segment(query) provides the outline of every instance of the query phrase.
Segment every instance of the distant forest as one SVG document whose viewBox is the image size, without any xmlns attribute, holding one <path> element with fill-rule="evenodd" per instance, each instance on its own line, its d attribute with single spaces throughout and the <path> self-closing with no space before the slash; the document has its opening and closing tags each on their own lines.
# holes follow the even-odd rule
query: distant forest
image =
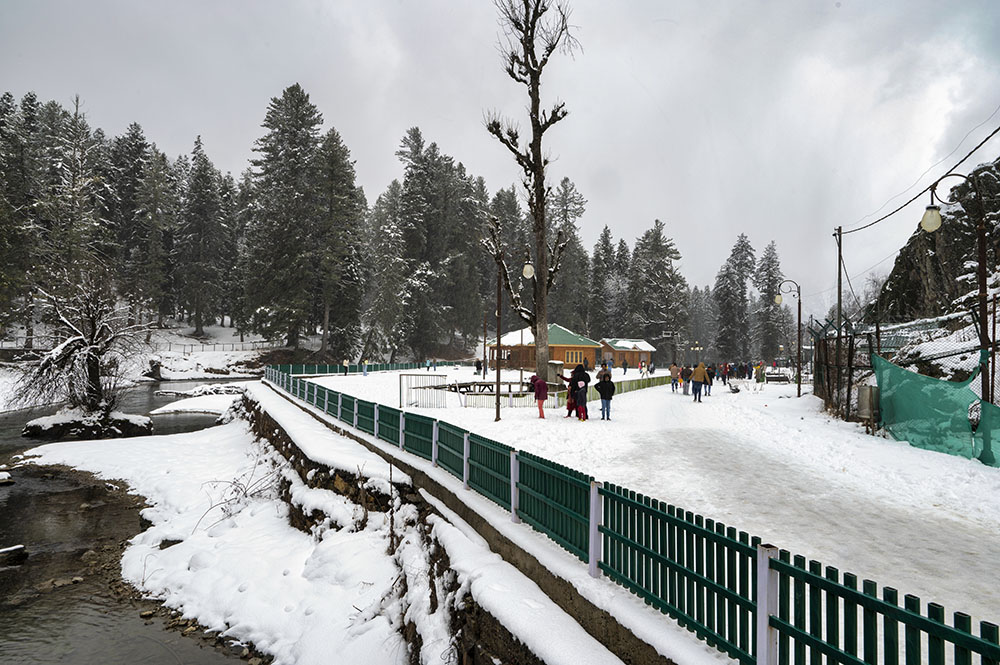
<svg viewBox="0 0 1000 665">
<path fill-rule="evenodd" d="M 328 358 L 396 359 L 453 356 L 472 349 L 487 317 L 491 333 L 495 327 L 496 262 L 480 245 L 488 219 L 499 219 L 507 262 L 532 260 L 531 225 L 516 187 L 494 190 L 413 127 L 401 138 L 397 152 L 402 174 L 371 202 L 357 183 L 350 149 L 297 83 L 270 100 L 249 167 L 236 178 L 215 168 L 200 137 L 195 138 L 190 154 L 170 158 L 134 123 L 119 137 L 91 127 L 77 99 L 69 110 L 53 100 L 42 104 L 34 94 L 0 96 L 0 332 L 14 325 L 28 332 L 46 316 L 35 304 L 40 293 L 50 297 L 85 283 L 104 283 L 129 307 L 130 319 L 162 324 L 169 316 L 190 323 L 198 336 L 206 325 L 223 323 L 297 346 L 304 337 L 320 335 Z M 780 344 L 791 350 L 796 336 L 790 307 L 773 304 L 773 296 L 783 278 L 774 242 L 757 257 L 745 235 L 739 236 L 712 286 L 691 288 L 679 271 L 680 253 L 659 219 L 631 245 L 605 227 L 589 253 L 577 231 L 588 201 L 569 178 L 563 178 L 552 190 L 546 203 L 553 241 L 560 230 L 568 241 L 549 300 L 549 320 L 590 337 L 640 337 L 662 347 L 699 341 L 705 358 L 730 361 L 777 357 Z M 505 305 L 503 331 L 524 326 Z"/>
</svg>

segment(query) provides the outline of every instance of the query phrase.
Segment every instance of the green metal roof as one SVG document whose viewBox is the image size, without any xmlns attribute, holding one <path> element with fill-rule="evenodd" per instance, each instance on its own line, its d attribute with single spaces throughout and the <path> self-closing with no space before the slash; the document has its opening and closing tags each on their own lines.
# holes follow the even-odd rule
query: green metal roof
<svg viewBox="0 0 1000 665">
<path fill-rule="evenodd" d="M 593 340 L 577 334 L 557 324 L 549 324 L 548 329 L 548 341 L 550 346 L 558 345 L 563 346 L 586 346 L 601 347 L 600 343 Z"/>
<path fill-rule="evenodd" d="M 549 346 L 577 346 L 600 347 L 600 343 L 575 333 L 557 324 L 548 324 L 548 340 Z M 504 347 L 517 346 L 522 343 L 527 346 L 534 345 L 534 339 L 529 328 L 508 332 L 501 337 L 501 343 Z M 491 338 L 488 343 L 491 347 L 496 345 L 496 338 Z"/>
</svg>

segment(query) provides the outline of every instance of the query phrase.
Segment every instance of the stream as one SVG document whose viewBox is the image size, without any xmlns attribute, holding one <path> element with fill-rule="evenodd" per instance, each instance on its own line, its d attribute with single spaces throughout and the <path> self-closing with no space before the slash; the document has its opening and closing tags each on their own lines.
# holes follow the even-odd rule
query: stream
<svg viewBox="0 0 1000 665">
<path fill-rule="evenodd" d="M 238 648 L 228 652 L 213 647 L 211 643 L 165 630 L 163 617 L 141 618 L 139 612 L 155 608 L 157 604 L 130 598 L 127 587 L 119 583 L 121 543 L 141 531 L 136 510 L 137 498 L 69 470 L 28 466 L 12 470 L 14 485 L 0 486 L 0 549 L 24 543 L 30 557 L 21 566 L 0 566 L 0 661 L 6 664 L 175 663 L 206 665 L 238 661 Z M 19 436 L 26 421 L 56 412 L 55 406 L 0 412 L 0 463 L 9 463 L 10 457 L 42 444 Z M 143 415 L 180 397 L 154 395 L 160 387 L 183 391 L 214 380 L 195 380 L 140 384 L 126 392 L 120 411 Z M 217 416 L 202 414 L 170 414 L 153 417 L 155 434 L 190 432 L 213 426 Z"/>
</svg>

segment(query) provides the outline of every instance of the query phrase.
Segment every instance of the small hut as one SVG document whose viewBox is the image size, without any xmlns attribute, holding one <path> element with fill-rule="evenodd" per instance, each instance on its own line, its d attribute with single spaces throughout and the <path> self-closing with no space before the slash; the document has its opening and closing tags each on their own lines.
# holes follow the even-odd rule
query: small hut
<svg viewBox="0 0 1000 665">
<path fill-rule="evenodd" d="M 629 366 L 637 368 L 640 362 L 648 363 L 652 361 L 656 348 L 643 339 L 606 338 L 601 340 L 602 362 L 606 362 L 610 365 L 621 366 L 627 361 Z"/>
<path fill-rule="evenodd" d="M 557 324 L 548 324 L 549 359 L 562 362 L 567 365 L 583 364 L 589 368 L 593 368 L 597 365 L 601 344 L 595 341 L 573 332 Z M 536 363 L 534 337 L 529 327 L 504 334 L 500 338 L 500 349 L 501 367 L 515 369 L 521 368 L 534 370 Z M 490 366 L 494 366 L 497 353 L 497 346 L 495 338 L 489 343 L 490 353 Z"/>
</svg>

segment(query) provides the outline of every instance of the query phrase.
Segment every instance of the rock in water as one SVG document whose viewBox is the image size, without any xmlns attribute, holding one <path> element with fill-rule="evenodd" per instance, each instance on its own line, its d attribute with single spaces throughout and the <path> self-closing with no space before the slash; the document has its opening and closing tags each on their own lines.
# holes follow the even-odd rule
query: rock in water
<svg viewBox="0 0 1000 665">
<path fill-rule="evenodd" d="M 66 408 L 53 415 L 36 419 L 27 423 L 22 432 L 22 437 L 50 440 L 119 438 L 150 435 L 153 431 L 152 421 L 149 417 L 126 414 L 119 412 L 85 412 L 80 409 Z"/>
<path fill-rule="evenodd" d="M 4 566 L 19 565 L 26 561 L 28 557 L 27 551 L 23 545 L 17 545 L 0 549 L 0 566 Z"/>
</svg>

